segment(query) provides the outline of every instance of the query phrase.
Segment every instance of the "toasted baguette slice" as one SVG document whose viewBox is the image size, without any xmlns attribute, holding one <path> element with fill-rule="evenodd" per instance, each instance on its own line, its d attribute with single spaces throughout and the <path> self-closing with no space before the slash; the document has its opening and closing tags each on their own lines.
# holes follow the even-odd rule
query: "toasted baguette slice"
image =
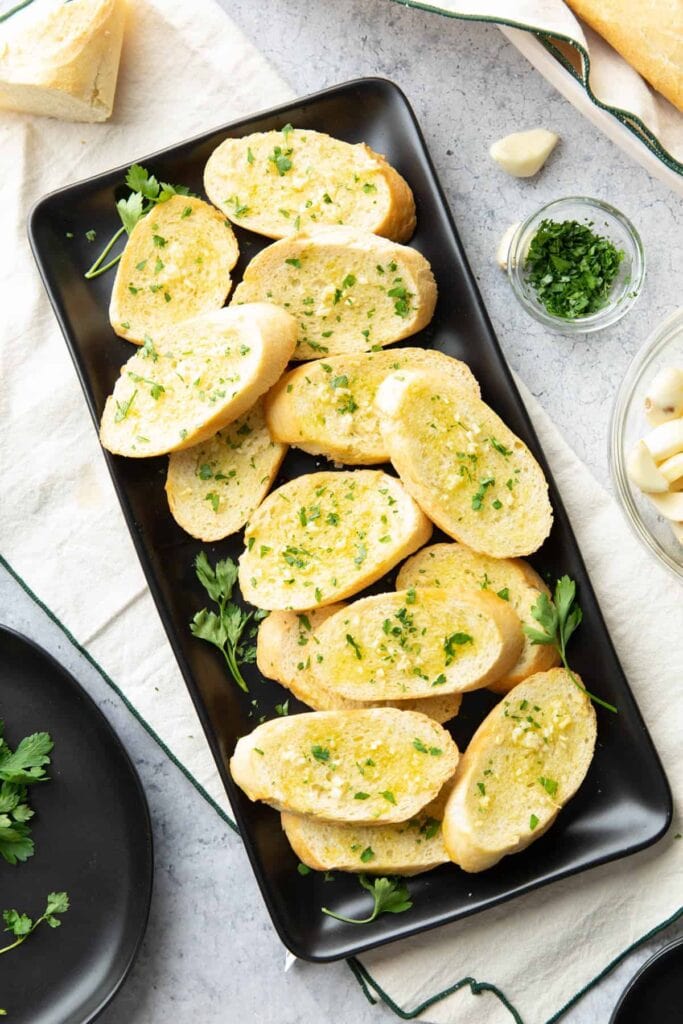
<svg viewBox="0 0 683 1024">
<path fill-rule="evenodd" d="M 0 108 L 79 122 L 102 122 L 109 118 L 113 107 L 126 13 L 126 0 L 74 0 L 67 4 L 60 0 L 54 0 L 18 12 L 0 27 Z"/>
<path fill-rule="evenodd" d="M 551 529 L 552 515 L 547 486 L 542 470 L 526 446 L 486 404 L 446 380 L 437 380 L 425 373 L 408 371 L 391 374 L 380 386 L 376 399 L 383 437 L 392 462 L 407 489 L 434 523 L 450 536 L 479 552 L 499 558 L 528 554 L 539 548 Z"/>
<path fill-rule="evenodd" d="M 446 807 L 443 826 L 445 843 L 451 859 L 465 871 L 476 872 L 491 867 L 507 854 L 518 852 L 540 837 L 552 824 L 560 810 L 575 793 L 586 775 L 593 755 L 596 737 L 596 715 L 590 700 L 564 669 L 556 668 L 527 678 L 492 710 L 476 731 L 460 763 L 454 787 Z"/>
<path fill-rule="evenodd" d="M 239 255 L 238 245 L 230 223 L 213 206 L 196 198 L 176 195 L 157 206 L 133 228 L 118 266 L 109 309 L 110 322 L 117 335 L 141 345 L 148 334 L 154 338 L 180 322 L 223 307 L 231 286 L 230 273 Z"/>
<path fill-rule="evenodd" d="M 239 740 L 229 766 L 234 780 L 252 801 L 261 800 L 276 808 L 310 816 L 321 821 L 375 825 L 409 820 L 436 796 L 456 770 L 459 751 L 448 733 L 430 718 L 419 713 L 383 708 L 341 711 L 315 712 L 275 719 L 261 725 Z"/>
<path fill-rule="evenodd" d="M 146 457 L 189 448 L 210 437 L 249 409 L 278 378 L 287 364 L 295 343 L 296 324 L 284 310 L 268 304 L 254 304 L 233 309 L 223 309 L 183 323 L 167 332 L 158 342 L 158 348 L 150 344 L 139 350 L 124 364 L 112 394 L 106 401 L 100 429 L 101 443 L 111 452 L 132 457 Z"/>
<path fill-rule="evenodd" d="M 310 667 L 313 677 L 324 686 L 348 698 L 357 700 L 423 698 L 437 694 L 459 693 L 483 687 L 505 674 L 517 660 L 522 646 L 521 622 L 509 604 L 492 594 L 483 591 L 464 594 L 437 588 L 421 587 L 416 589 L 372 596 L 358 600 L 337 613 L 316 629 L 314 636 L 319 645 Z"/>
<path fill-rule="evenodd" d="M 263 415 L 263 403 L 260 398 L 252 409 L 210 438 L 196 446 L 170 455 L 166 484 L 166 491 L 171 513 L 181 527 L 192 536 L 207 542 L 215 541 L 234 533 L 243 527 L 268 492 L 287 451 L 287 446 L 271 440 Z"/>
<path fill-rule="evenodd" d="M 409 186 L 384 158 L 363 144 L 352 145 L 313 130 L 293 129 L 288 125 L 281 130 L 227 139 L 212 153 L 205 168 L 204 188 L 211 201 L 236 223 L 258 233 L 275 239 L 327 224 L 349 225 L 401 242 L 409 241 L 415 228 L 415 203 Z"/>
<path fill-rule="evenodd" d="M 438 797 L 408 821 L 391 825 L 367 826 L 323 823 L 307 817 L 284 812 L 281 816 L 281 824 L 294 851 L 302 863 L 315 870 L 324 871 L 337 870 L 375 875 L 392 874 L 411 876 L 430 870 L 450 860 L 443 841 L 441 826 L 445 804 L 450 788 L 448 782 Z"/>
<path fill-rule="evenodd" d="M 404 563 L 397 577 L 396 584 L 397 591 L 419 586 L 445 588 L 463 594 L 488 590 L 508 602 L 523 623 L 535 625 L 531 610 L 541 593 L 550 594 L 543 580 L 527 563 L 513 559 L 496 559 L 478 553 L 458 543 L 442 543 L 423 548 Z M 546 670 L 559 663 L 559 656 L 555 648 L 549 645 L 532 645 L 528 637 L 524 636 L 522 650 L 518 660 L 504 676 L 489 684 L 489 689 L 504 693 L 530 675 Z"/>
<path fill-rule="evenodd" d="M 239 560 L 239 582 L 244 599 L 262 608 L 302 611 L 329 604 L 356 593 L 377 580 L 401 560 L 424 544 L 431 534 L 431 524 L 397 479 L 380 471 L 357 470 L 348 472 L 322 472 L 300 476 L 272 492 L 252 516 L 245 533 L 246 548 Z"/>
<path fill-rule="evenodd" d="M 320 654 L 320 643 L 314 631 L 332 615 L 347 606 L 340 602 L 304 613 L 285 611 L 273 611 L 262 621 L 258 632 L 256 650 L 257 666 L 264 676 L 278 681 L 313 710 L 340 710 L 365 707 L 395 706 L 403 710 L 420 711 L 442 724 L 458 715 L 462 698 L 460 694 L 436 695 L 414 700 L 361 702 L 348 699 L 322 685 L 311 673 L 310 666 Z"/>
<path fill-rule="evenodd" d="M 296 446 L 312 454 L 320 454 L 341 463 L 367 465 L 385 462 L 389 459 L 382 437 L 374 402 L 378 387 L 389 374 L 402 369 L 424 369 L 438 379 L 452 379 L 454 384 L 480 397 L 479 385 L 466 364 L 435 350 L 419 348 L 403 348 L 390 351 L 338 355 L 307 363 L 285 374 L 267 396 L 266 417 L 272 437 Z"/>
<path fill-rule="evenodd" d="M 337 226 L 321 228 L 276 242 L 256 255 L 249 264 L 231 302 L 271 301 L 283 306 L 298 319 L 299 331 L 294 358 L 303 360 L 341 353 L 364 352 L 374 347 L 388 345 L 416 333 L 430 322 L 435 308 L 437 289 L 429 263 L 418 251 L 355 228 Z"/>
</svg>

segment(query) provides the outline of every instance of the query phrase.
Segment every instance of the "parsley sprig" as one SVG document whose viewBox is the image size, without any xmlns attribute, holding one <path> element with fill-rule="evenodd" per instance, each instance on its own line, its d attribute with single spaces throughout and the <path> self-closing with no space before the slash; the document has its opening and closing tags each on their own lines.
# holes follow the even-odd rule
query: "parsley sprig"
<svg viewBox="0 0 683 1024">
<path fill-rule="evenodd" d="M 237 565 L 229 558 L 217 562 L 214 569 L 210 564 L 205 553 L 201 552 L 195 560 L 195 569 L 197 577 L 209 596 L 218 606 L 218 613 L 204 609 L 196 613 L 190 625 L 191 632 L 196 637 L 214 645 L 223 653 L 231 675 L 243 692 L 248 692 L 248 687 L 239 667 L 241 663 L 255 662 L 256 648 L 253 642 L 258 624 L 268 613 L 259 609 L 247 613 L 231 600 L 238 573 Z"/>
<path fill-rule="evenodd" d="M 360 919 L 347 917 L 332 911 L 325 907 L 321 908 L 322 912 L 331 917 L 346 923 L 362 925 L 372 923 L 381 913 L 399 913 L 409 910 L 413 905 L 407 888 L 402 878 L 394 879 L 386 877 L 380 877 L 371 882 L 366 875 L 358 875 L 359 884 L 370 893 L 373 899 L 373 908 L 371 913 L 368 917 Z"/>
<path fill-rule="evenodd" d="M 175 195 L 191 195 L 190 190 L 184 186 L 160 182 L 141 165 L 133 164 L 126 173 L 125 182 L 132 193 L 115 204 L 123 226 L 115 232 L 92 265 L 84 274 L 86 279 L 92 279 L 104 273 L 118 263 L 122 256 L 122 252 L 103 265 L 104 261 L 120 237 L 125 233 L 130 235 L 136 224 L 156 206 L 166 201 Z"/>
<path fill-rule="evenodd" d="M 569 640 L 582 621 L 582 611 L 576 600 L 576 585 L 574 580 L 565 575 L 556 582 L 553 601 L 545 593 L 541 593 L 531 610 L 532 615 L 541 627 L 541 631 L 524 623 L 523 629 L 533 645 L 552 645 L 557 649 L 563 665 L 573 682 L 595 703 L 616 714 L 618 709 L 613 705 L 592 694 L 582 685 L 569 667 L 566 656 L 566 648 Z"/>
<path fill-rule="evenodd" d="M 34 920 L 24 913 L 19 913 L 16 909 L 4 910 L 2 916 L 5 926 L 5 931 L 10 932 L 14 937 L 14 941 L 0 949 L 0 955 L 20 946 L 43 922 L 53 929 L 60 926 L 61 922 L 58 915 L 66 913 L 69 908 L 69 900 L 67 892 L 53 892 L 48 894 L 46 906 L 41 916 Z"/>
<path fill-rule="evenodd" d="M 54 748 L 51 738 L 47 732 L 36 733 L 24 738 L 13 753 L 3 736 L 4 724 L 0 719 L 0 855 L 10 866 L 25 861 L 34 854 L 34 843 L 31 837 L 31 828 L 28 823 L 35 813 L 27 802 L 27 786 L 48 780 L 44 767 L 50 763 L 49 753 Z"/>
</svg>

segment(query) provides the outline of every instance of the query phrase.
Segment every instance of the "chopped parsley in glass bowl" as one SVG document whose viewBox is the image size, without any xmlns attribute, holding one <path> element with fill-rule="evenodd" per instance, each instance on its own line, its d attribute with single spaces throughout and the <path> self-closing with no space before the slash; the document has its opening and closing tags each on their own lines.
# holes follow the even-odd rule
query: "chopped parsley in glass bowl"
<svg viewBox="0 0 683 1024">
<path fill-rule="evenodd" d="M 612 206 L 600 200 L 583 197 L 566 197 L 544 205 L 518 227 L 512 239 L 508 256 L 508 276 L 515 294 L 528 313 L 553 330 L 566 334 L 591 333 L 616 323 L 633 305 L 641 289 L 645 271 L 645 259 L 640 237 L 628 219 Z"/>
</svg>

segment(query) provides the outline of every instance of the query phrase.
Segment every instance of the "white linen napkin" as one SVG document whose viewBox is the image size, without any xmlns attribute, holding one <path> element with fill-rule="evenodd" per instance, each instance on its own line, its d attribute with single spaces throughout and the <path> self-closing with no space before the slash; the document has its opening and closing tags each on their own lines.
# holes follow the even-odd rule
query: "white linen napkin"
<svg viewBox="0 0 683 1024">
<path fill-rule="evenodd" d="M 233 118 L 290 98 L 290 91 L 211 0 L 137 0 L 128 28 L 114 117 L 107 125 L 76 125 L 8 114 L 0 122 L 0 143 L 7 171 L 0 180 L 0 219 L 4 236 L 0 256 L 0 299 L 5 315 L 1 328 L 0 451 L 0 549 L 16 571 L 107 672 L 146 724 L 224 813 L 230 811 L 217 772 L 142 575 L 70 359 L 33 264 L 24 230 L 30 205 L 46 191 L 127 161 Z M 633 939 L 668 917 L 681 901 L 681 845 L 667 839 L 651 851 L 559 884 L 485 914 L 362 958 L 377 982 L 401 1005 L 409 1008 L 464 975 L 497 984 L 522 1011 L 526 1024 L 545 1020 Z M 681 753 L 675 730 L 683 670 L 681 589 L 636 545 L 613 502 L 563 442 L 534 401 L 525 396 L 570 513 L 616 645 L 676 792 L 683 792 Z M 424 1020 L 497 1023 L 509 1020 L 491 995 L 472 996 L 468 988 L 428 1011 Z"/>
</svg>

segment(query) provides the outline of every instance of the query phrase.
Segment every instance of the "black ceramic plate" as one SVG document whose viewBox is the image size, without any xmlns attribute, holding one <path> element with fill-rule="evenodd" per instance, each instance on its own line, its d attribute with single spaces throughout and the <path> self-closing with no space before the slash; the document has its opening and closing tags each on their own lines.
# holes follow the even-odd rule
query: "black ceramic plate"
<svg viewBox="0 0 683 1024">
<path fill-rule="evenodd" d="M 651 957 L 635 975 L 621 997 L 610 1020 L 610 1024 L 644 1024 L 649 1021 L 658 1024 L 680 1024 L 683 1019 L 683 936 L 667 945 Z"/>
<path fill-rule="evenodd" d="M 508 858 L 487 873 L 467 877 L 449 865 L 409 882 L 415 905 L 409 913 L 382 916 L 369 927 L 348 926 L 319 913 L 322 904 L 354 917 L 367 910 L 368 900 L 353 877 L 340 877 L 328 884 L 317 874 L 301 877 L 274 810 L 250 803 L 231 781 L 226 765 L 236 740 L 284 699 L 284 690 L 251 671 L 248 698 L 228 679 L 219 654 L 190 636 L 187 622 L 206 601 L 193 573 L 193 558 L 203 546 L 211 558 L 239 555 L 243 545 L 241 534 L 215 545 L 200 545 L 181 531 L 169 514 L 163 488 L 167 460 L 127 460 L 104 453 L 153 595 L 234 808 L 259 885 L 281 939 L 297 956 L 320 961 L 335 959 L 468 915 L 555 880 L 642 848 L 661 836 L 670 820 L 671 800 L 665 776 L 618 662 L 557 490 L 550 481 L 555 523 L 551 536 L 532 563 L 551 578 L 567 572 L 577 580 L 585 621 L 571 647 L 572 662 L 600 695 L 619 706 L 618 716 L 599 711 L 599 745 L 587 781 L 549 834 L 521 855 Z M 212 150 L 226 137 L 279 128 L 286 123 L 318 129 L 351 142 L 364 141 L 387 156 L 414 188 L 419 225 L 412 242 L 430 261 L 441 291 L 433 324 L 406 343 L 437 347 L 468 362 L 481 383 L 484 398 L 529 445 L 550 474 L 499 348 L 411 108 L 399 88 L 382 79 L 364 79 L 348 83 L 225 127 L 141 160 L 162 180 L 183 183 L 200 193 L 204 166 Z M 113 336 L 106 314 L 113 277 L 85 281 L 82 273 L 92 260 L 94 247 L 85 240 L 84 231 L 95 228 L 98 239 L 107 239 L 116 223 L 112 203 L 123 194 L 123 168 L 119 168 L 43 198 L 30 215 L 30 238 L 42 275 L 96 422 L 131 347 Z M 494 699 L 488 694 L 467 695 L 452 731 L 461 747 Z M 321 466 L 320 461 L 292 449 L 283 466 L 281 481 Z M 237 228 L 241 254 L 235 278 L 268 240 Z M 392 586 L 390 577 L 373 589 Z"/>
<path fill-rule="evenodd" d="M 56 932 L 42 924 L 24 945 L 0 957 L 0 1003 L 12 1024 L 84 1024 L 94 1020 L 118 990 L 133 963 L 147 923 L 153 872 L 152 838 L 146 801 L 138 776 L 126 752 L 99 709 L 71 675 L 43 650 L 13 631 L 0 627 L 0 718 L 5 719 L 5 736 L 11 747 L 33 731 L 49 731 L 55 744 L 47 784 L 30 788 L 30 802 L 36 813 L 32 822 L 36 854 L 22 865 L 10 866 L 0 858 L 0 909 L 15 908 L 36 918 L 43 911 L 48 892 L 67 890 L 72 904 Z"/>
</svg>

